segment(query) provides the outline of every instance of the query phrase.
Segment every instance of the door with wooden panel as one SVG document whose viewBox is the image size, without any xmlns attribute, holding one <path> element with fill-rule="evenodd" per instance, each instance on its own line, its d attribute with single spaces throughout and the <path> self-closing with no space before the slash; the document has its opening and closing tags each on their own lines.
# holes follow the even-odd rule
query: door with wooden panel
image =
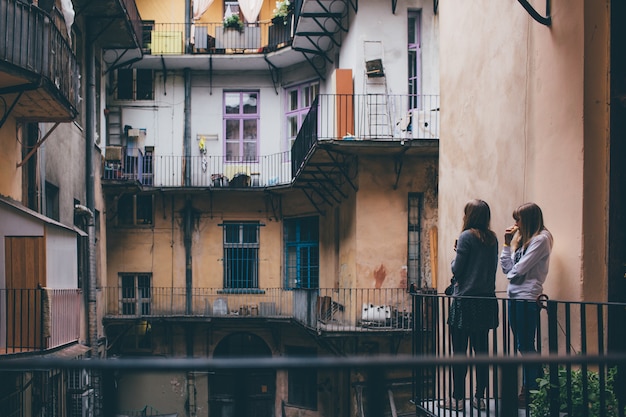
<svg viewBox="0 0 626 417">
<path fill-rule="evenodd" d="M 6 283 L 5 298 L 6 314 L 3 315 L 6 320 L 6 343 L 7 349 L 42 349 L 42 295 L 43 291 L 37 288 L 46 286 L 45 259 L 45 242 L 44 237 L 5 237 L 5 247 Z"/>
</svg>

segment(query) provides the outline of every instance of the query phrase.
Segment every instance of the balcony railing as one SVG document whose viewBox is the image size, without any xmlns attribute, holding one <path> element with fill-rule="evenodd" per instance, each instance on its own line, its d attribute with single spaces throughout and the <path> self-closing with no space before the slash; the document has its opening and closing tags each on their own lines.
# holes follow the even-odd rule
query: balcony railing
<svg viewBox="0 0 626 417">
<path fill-rule="evenodd" d="M 534 357 L 536 367 L 541 370 L 540 394 L 528 390 L 520 399 L 520 407 L 530 411 L 532 405 L 538 412 L 529 415 L 560 415 L 551 408 L 550 399 L 555 395 L 558 410 L 570 416 L 587 415 L 582 413 L 586 407 L 592 415 L 622 416 L 626 403 L 622 402 L 622 411 L 618 414 L 615 408 L 607 414 L 595 414 L 591 412 L 592 403 L 579 403 L 583 396 L 596 403 L 602 401 L 601 410 L 610 410 L 609 404 L 616 398 L 609 395 L 620 394 L 623 402 L 626 398 L 623 385 L 617 385 L 617 379 L 613 380 L 614 364 L 605 364 L 599 368 L 566 364 L 542 362 L 541 358 L 550 355 L 561 357 L 585 357 L 589 355 L 610 355 L 610 340 L 618 340 L 624 336 L 609 333 L 607 323 L 622 323 L 625 304 L 556 301 L 541 299 L 526 306 L 536 305 L 539 310 L 536 335 L 538 356 Z M 414 355 L 421 356 L 467 358 L 465 354 L 453 351 L 450 327 L 447 323 L 451 304 L 455 298 L 434 294 L 417 294 L 415 300 L 415 312 Z M 498 308 L 499 326 L 488 333 L 489 348 L 481 355 L 490 357 L 490 363 L 480 365 L 489 370 L 489 377 L 486 395 L 488 412 L 496 416 L 510 416 L 500 409 L 500 387 L 506 377 L 498 373 L 490 364 L 498 362 L 498 358 L 514 357 L 520 355 L 516 350 L 517 339 L 510 328 L 511 314 L 508 309 L 508 299 L 499 298 L 494 300 Z M 416 402 L 421 411 L 432 415 L 444 411 L 438 407 L 438 400 L 452 397 L 454 367 L 450 366 L 423 367 L 418 378 L 424 383 L 417 387 Z M 477 382 L 475 366 L 471 366 L 466 376 L 467 397 L 471 398 Z M 476 299 L 471 297 L 456 299 L 462 305 Z M 549 386 L 562 388 L 560 400 L 558 391 L 548 390 Z M 598 389 L 597 380 L 607 385 L 599 391 L 591 392 Z M 462 370 L 468 365 L 457 363 L 457 370 Z M 468 400 L 464 405 L 469 412 L 470 407 Z M 583 393 L 580 389 L 589 390 Z"/>
<path fill-rule="evenodd" d="M 271 186 L 289 184 L 292 178 L 288 152 L 259 157 L 255 160 L 232 160 L 226 157 L 205 155 L 184 157 L 180 156 L 156 155 L 145 155 L 138 149 L 121 148 L 113 150 L 108 147 L 107 151 L 119 155 L 119 159 L 111 159 L 108 155 L 104 167 L 102 180 L 123 181 L 135 181 L 144 186 L 164 188 L 177 187 L 262 188 Z"/>
<path fill-rule="evenodd" d="M 291 151 L 292 171 L 296 173 L 313 147 L 318 141 L 329 140 L 352 140 L 399 141 L 439 138 L 439 118 L 440 108 L 438 95 L 399 95 L 377 94 L 345 95 L 321 94 L 316 98 L 299 131 Z"/>
<path fill-rule="evenodd" d="M 144 24 L 143 33 L 143 47 L 144 53 L 151 55 L 211 54 L 250 53 L 262 53 L 279 49 L 290 45 L 292 37 L 291 29 L 292 25 L 291 20 L 287 20 L 287 24 L 275 24 L 268 22 L 259 22 L 252 24 L 245 24 L 241 29 L 225 28 L 223 22 L 211 23 L 197 23 L 193 24 L 177 23 Z"/>
<path fill-rule="evenodd" d="M 78 340 L 80 335 L 80 319 L 81 291 L 74 289 L 45 289 L 0 289 L 0 306 L 2 313 L 0 317 L 0 354 L 10 354 L 44 350 L 59 347 Z"/>
<path fill-rule="evenodd" d="M 299 131 L 291 151 L 248 159 L 209 155 L 181 156 L 144 154 L 140 148 L 107 147 L 102 179 L 113 181 L 135 181 L 147 187 L 228 187 L 232 188 L 265 187 L 290 184 L 311 150 L 318 141 L 329 140 L 351 140 L 401 141 L 425 139 L 437 139 L 439 135 L 439 95 L 412 96 L 406 95 L 323 95 L 316 98 Z"/>
<path fill-rule="evenodd" d="M 280 288 L 240 290 L 194 288 L 190 293 L 183 288 L 167 288 L 155 287 L 139 291 L 134 288 L 107 287 L 103 290 L 106 296 L 106 317 L 113 318 L 205 317 L 218 318 L 275 318 L 294 319 L 307 327 L 323 332 L 406 331 L 412 329 L 412 307 L 410 295 L 403 289 L 308 289 L 286 290 Z"/>
<path fill-rule="evenodd" d="M 42 77 L 46 81 L 43 85 L 49 88 L 56 89 L 73 109 L 77 108 L 79 89 L 78 64 L 70 46 L 60 31 L 52 22 L 49 16 L 42 10 L 26 2 L 15 0 L 0 0 L 0 45 L 0 60 L 4 61 L 31 73 L 36 78 Z"/>
</svg>

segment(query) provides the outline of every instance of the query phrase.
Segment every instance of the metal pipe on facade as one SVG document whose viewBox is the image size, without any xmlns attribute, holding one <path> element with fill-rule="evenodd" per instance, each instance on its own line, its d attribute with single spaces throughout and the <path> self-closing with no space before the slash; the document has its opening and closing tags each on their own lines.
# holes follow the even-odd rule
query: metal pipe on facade
<svg viewBox="0 0 626 417">
<path fill-rule="evenodd" d="M 88 235 L 88 258 L 85 285 L 84 290 L 88 307 L 87 322 L 88 345 L 94 347 L 98 345 L 96 297 L 95 291 L 96 285 L 95 228 L 94 226 L 95 194 L 94 189 L 95 185 L 93 163 L 93 156 L 95 139 L 96 99 L 96 71 L 94 46 L 89 42 L 94 38 L 92 26 L 88 20 L 85 27 L 89 47 L 85 48 L 86 76 L 87 80 L 86 97 L 86 107 L 85 124 L 86 128 L 85 147 L 85 175 L 86 197 L 86 206 L 91 212 L 91 218 Z"/>
</svg>

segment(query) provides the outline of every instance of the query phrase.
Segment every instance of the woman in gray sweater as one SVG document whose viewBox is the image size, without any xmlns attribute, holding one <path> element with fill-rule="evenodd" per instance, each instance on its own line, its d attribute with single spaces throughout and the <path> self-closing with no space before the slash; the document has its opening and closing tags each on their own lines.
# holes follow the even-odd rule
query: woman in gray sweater
<svg viewBox="0 0 626 417">
<path fill-rule="evenodd" d="M 547 277 L 551 252 L 553 244 L 553 237 L 544 224 L 542 212 L 539 206 L 533 203 L 527 203 L 518 207 L 513 213 L 514 225 L 506 229 L 504 236 L 504 246 L 501 253 L 500 260 L 501 267 L 508 280 L 508 296 L 509 322 L 515 338 L 516 349 L 523 354 L 537 354 L 536 343 L 536 333 L 539 311 L 536 301 L 543 292 L 543 285 Z M 537 378 L 541 376 L 541 367 L 537 365 L 524 367 L 523 386 L 519 398 L 519 406 L 523 409 L 528 401 L 526 397 L 526 392 L 537 388 Z"/>
<path fill-rule="evenodd" d="M 448 321 L 454 354 L 459 355 L 467 355 L 468 344 L 475 354 L 488 354 L 488 330 L 498 327 L 498 308 L 495 296 L 495 277 L 498 264 L 498 243 L 496 235 L 490 228 L 490 209 L 487 203 L 481 200 L 472 200 L 465 204 L 462 231 L 455 245 L 456 255 L 451 267 L 455 283 Z M 465 390 L 465 381 L 467 373 L 467 365 L 458 365 L 453 368 L 453 387 L 452 398 L 444 401 L 440 406 L 454 410 L 462 410 L 464 406 Z M 484 399 L 488 381 L 488 366 L 476 366 L 476 374 L 475 393 L 471 403 L 474 408 L 484 410 L 486 405 Z"/>
</svg>

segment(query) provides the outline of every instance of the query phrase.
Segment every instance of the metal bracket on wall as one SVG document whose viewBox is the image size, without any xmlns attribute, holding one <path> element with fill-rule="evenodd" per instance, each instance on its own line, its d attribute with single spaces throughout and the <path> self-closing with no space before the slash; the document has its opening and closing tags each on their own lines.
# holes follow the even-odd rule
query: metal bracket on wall
<svg viewBox="0 0 626 417">
<path fill-rule="evenodd" d="M 527 0 L 518 0 L 518 1 L 530 15 L 533 19 L 537 21 L 537 22 L 546 26 L 551 26 L 550 5 L 550 0 L 546 0 L 546 16 L 541 16 Z"/>
</svg>

